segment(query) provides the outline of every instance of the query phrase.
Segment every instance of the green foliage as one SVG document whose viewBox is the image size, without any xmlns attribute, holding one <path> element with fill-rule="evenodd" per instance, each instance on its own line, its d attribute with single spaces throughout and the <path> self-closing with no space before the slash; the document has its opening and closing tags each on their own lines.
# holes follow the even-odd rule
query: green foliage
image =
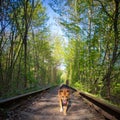
<svg viewBox="0 0 120 120">
<path fill-rule="evenodd" d="M 76 82 L 71 86 L 74 88 L 75 88 L 80 91 L 85 90 L 83 85 L 81 84 L 82 83 Z"/>
<path fill-rule="evenodd" d="M 120 48 L 120 33 L 119 31 L 120 27 L 120 13 L 119 15 L 120 7 L 120 2 L 116 1 L 106 1 L 100 0 L 96 1 L 86 0 L 88 1 L 80 0 L 71 1 L 69 0 L 52 0 L 50 3 L 51 8 L 60 15 L 59 19 L 59 23 L 68 37 L 68 42 L 66 46 L 63 38 L 56 35 L 50 35 L 49 29 L 47 23 L 48 18 L 46 13 L 46 9 L 39 0 L 36 1 L 32 0 L 25 1 L 22 0 L 18 1 L 7 1 L 0 5 L 0 14 L 4 16 L 0 19 L 0 35 L 0 69 L 0 96 L 5 95 L 10 95 L 17 94 L 21 91 L 33 87 L 42 86 L 50 84 L 59 84 L 66 81 L 66 79 L 69 79 L 70 84 L 78 89 L 83 90 L 106 97 L 113 100 L 114 96 L 117 96 L 119 101 L 120 87 Z M 66 71 L 59 70 L 61 63 L 66 65 Z"/>
<path fill-rule="evenodd" d="M 120 22 L 120 13 L 119 15 L 120 7 L 120 2 L 116 1 L 101 1 L 103 0 L 96 1 L 86 0 L 88 1 L 81 0 L 73 1 L 67 0 L 64 2 L 63 0 L 55 2 L 54 3 L 54 0 L 51 2 L 51 6 L 56 13 L 63 16 L 60 20 L 59 22 L 64 29 L 65 33 L 69 36 L 68 46 L 65 49 L 65 62 L 66 66 L 67 76 L 71 84 L 72 85 L 80 88 L 95 94 L 98 94 L 108 98 L 112 100 L 112 96 L 119 94 L 120 87 L 119 86 L 120 80 L 119 82 L 120 72 L 119 73 L 120 64 L 118 63 L 120 56 L 120 49 L 119 51 L 120 43 L 119 41 L 120 37 L 120 33 L 118 32 L 120 28 L 119 24 Z M 119 97 L 118 100 L 120 99 Z"/>
<path fill-rule="evenodd" d="M 50 35 L 48 33 L 48 29 L 47 22 L 48 18 L 46 14 L 46 10 L 45 8 L 40 1 L 33 1 L 35 0 L 29 1 L 25 1 L 19 0 L 21 1 L 11 1 L 7 2 L 7 1 L 0 5 L 0 15 L 4 15 L 0 22 L 1 26 L 0 35 L 0 85 L 0 97 L 8 97 L 24 93 L 24 91 L 29 92 L 25 89 L 37 88 L 41 86 L 49 85 L 50 84 L 54 84 L 56 81 L 56 75 L 54 75 L 57 71 L 54 64 L 56 60 L 53 59 L 52 52 L 52 47 L 49 40 L 50 39 Z"/>
</svg>

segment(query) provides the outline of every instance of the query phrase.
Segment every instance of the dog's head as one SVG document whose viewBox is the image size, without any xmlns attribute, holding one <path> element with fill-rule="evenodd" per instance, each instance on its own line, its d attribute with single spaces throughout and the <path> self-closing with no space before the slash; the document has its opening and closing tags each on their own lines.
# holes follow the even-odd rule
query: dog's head
<svg viewBox="0 0 120 120">
<path fill-rule="evenodd" d="M 67 102 L 70 96 L 70 92 L 69 89 L 63 88 L 65 89 L 60 89 L 58 92 L 58 94 L 60 98 L 61 99 L 63 104 L 67 104 Z"/>
</svg>

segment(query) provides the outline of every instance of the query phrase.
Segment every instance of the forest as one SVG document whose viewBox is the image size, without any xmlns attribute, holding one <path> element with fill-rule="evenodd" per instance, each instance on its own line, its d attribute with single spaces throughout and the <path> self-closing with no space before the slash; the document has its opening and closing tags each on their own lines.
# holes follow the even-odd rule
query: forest
<svg viewBox="0 0 120 120">
<path fill-rule="evenodd" d="M 22 94 L 29 91 L 38 89 L 45 86 L 52 85 L 60 84 L 64 81 L 69 80 L 69 85 L 79 90 L 85 91 L 103 98 L 108 100 L 113 103 L 120 105 L 120 1 L 118 0 L 49 0 L 10 0 L 2 0 L 0 3 L 0 99 L 2 99 Z M 47 11 L 47 7 L 49 6 L 53 12 L 57 15 L 56 21 L 59 25 L 64 33 L 65 37 L 58 34 L 52 34 L 50 29 L 50 25 L 48 24 L 49 18 Z M 64 65 L 65 69 L 60 69 L 61 64 Z M 45 5 L 46 1 L 48 2 L 48 6 Z"/>
</svg>

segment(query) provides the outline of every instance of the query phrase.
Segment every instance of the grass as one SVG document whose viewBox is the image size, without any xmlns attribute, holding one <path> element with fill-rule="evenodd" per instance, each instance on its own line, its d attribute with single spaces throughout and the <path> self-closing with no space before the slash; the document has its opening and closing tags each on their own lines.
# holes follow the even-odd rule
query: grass
<svg viewBox="0 0 120 120">
<path fill-rule="evenodd" d="M 36 86 L 25 89 L 15 89 L 6 93 L 7 94 L 2 94 L 4 95 L 0 96 L 0 100 L 1 100 L 13 97 L 24 94 L 35 91 L 39 90 L 45 87 L 47 87 L 45 85 L 43 86 Z M 48 86 L 49 86 L 51 85 L 47 85 Z"/>
<path fill-rule="evenodd" d="M 120 101 L 120 98 L 117 98 L 114 96 L 113 100 L 109 100 L 99 94 L 92 94 L 92 93 L 90 93 L 84 88 L 84 86 L 81 84 L 80 83 L 75 83 L 74 85 L 71 85 L 71 87 L 76 88 L 77 90 L 85 93 L 98 99 L 97 98 L 103 101 L 106 103 L 113 105 L 112 105 L 120 108 L 120 102 L 115 102 L 115 101 Z M 114 99 L 117 99 L 117 100 Z M 114 101 L 113 101 L 114 100 Z"/>
</svg>

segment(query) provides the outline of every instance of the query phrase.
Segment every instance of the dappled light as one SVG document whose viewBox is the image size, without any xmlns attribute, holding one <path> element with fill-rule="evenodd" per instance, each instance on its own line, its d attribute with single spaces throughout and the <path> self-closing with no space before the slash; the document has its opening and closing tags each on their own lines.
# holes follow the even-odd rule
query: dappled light
<svg viewBox="0 0 120 120">
<path fill-rule="evenodd" d="M 110 0 L 108 1 L 100 0 L 95 1 L 87 0 L 88 1 L 80 0 L 24 0 L 4 0 L 0 2 L 0 100 L 1 100 L 33 91 L 38 90 L 47 86 L 58 85 L 62 83 L 66 83 L 68 79 L 69 85 L 79 90 L 88 92 L 97 96 L 98 97 L 103 98 L 107 100 L 111 103 L 120 106 L 120 0 Z"/>
</svg>

